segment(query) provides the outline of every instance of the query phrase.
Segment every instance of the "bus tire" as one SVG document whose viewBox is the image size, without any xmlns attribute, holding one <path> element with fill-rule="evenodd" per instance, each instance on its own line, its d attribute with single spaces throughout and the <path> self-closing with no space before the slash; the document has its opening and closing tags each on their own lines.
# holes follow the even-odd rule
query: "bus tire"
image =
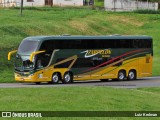
<svg viewBox="0 0 160 120">
<path fill-rule="evenodd" d="M 54 84 L 60 83 L 59 82 L 61 78 L 61 75 L 58 73 L 53 73 L 52 77 L 52 81 L 50 81 Z"/>
<path fill-rule="evenodd" d="M 134 70 L 130 70 L 128 74 L 128 80 L 135 80 L 137 76 L 136 73 L 136 71 Z"/>
<path fill-rule="evenodd" d="M 124 70 L 120 70 L 118 73 L 118 79 L 119 81 L 123 81 L 126 77 L 126 72 Z"/>
<path fill-rule="evenodd" d="M 62 82 L 62 83 L 66 84 L 74 82 L 73 81 L 73 74 L 70 72 L 66 72 L 64 75 Z"/>
</svg>

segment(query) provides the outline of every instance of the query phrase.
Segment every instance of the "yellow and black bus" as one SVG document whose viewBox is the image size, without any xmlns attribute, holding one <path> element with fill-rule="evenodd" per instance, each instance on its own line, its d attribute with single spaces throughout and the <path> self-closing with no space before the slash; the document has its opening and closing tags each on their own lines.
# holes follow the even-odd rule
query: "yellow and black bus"
<svg viewBox="0 0 160 120">
<path fill-rule="evenodd" d="M 63 83 L 70 83 L 74 80 L 98 80 L 96 79 L 105 80 L 111 79 L 126 80 L 133 80 L 137 78 L 151 76 L 152 74 L 152 63 L 153 53 L 152 42 L 152 38 L 148 36 L 36 36 L 32 37 L 28 37 L 23 40 L 19 46 L 18 50 L 12 51 L 8 54 L 8 60 L 10 60 L 13 53 L 16 53 L 15 57 L 15 80 L 22 82 L 33 82 L 38 83 L 42 82 L 57 83 L 60 81 Z"/>
</svg>

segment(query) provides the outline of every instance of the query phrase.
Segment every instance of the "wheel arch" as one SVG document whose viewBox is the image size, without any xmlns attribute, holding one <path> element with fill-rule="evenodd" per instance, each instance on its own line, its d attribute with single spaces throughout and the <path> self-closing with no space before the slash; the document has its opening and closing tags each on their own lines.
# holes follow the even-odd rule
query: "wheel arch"
<svg viewBox="0 0 160 120">
<path fill-rule="evenodd" d="M 124 71 L 126 75 L 127 73 L 126 69 L 120 69 L 119 68 L 118 73 L 121 71 Z"/>
</svg>

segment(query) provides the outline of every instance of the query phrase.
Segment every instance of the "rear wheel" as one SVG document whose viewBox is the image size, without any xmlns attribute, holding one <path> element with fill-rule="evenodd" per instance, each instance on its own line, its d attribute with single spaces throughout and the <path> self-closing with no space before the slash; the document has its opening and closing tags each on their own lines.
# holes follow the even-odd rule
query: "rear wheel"
<svg viewBox="0 0 160 120">
<path fill-rule="evenodd" d="M 126 72 L 124 70 L 120 70 L 118 73 L 118 79 L 119 81 L 123 81 L 126 77 Z"/>
<path fill-rule="evenodd" d="M 130 70 L 128 74 L 128 80 L 135 80 L 136 78 L 136 71 L 134 70 Z"/>
<path fill-rule="evenodd" d="M 56 84 L 60 81 L 61 77 L 59 73 L 53 73 L 52 78 L 52 83 L 55 84 Z"/>
<path fill-rule="evenodd" d="M 62 82 L 62 83 L 66 83 L 65 84 L 73 82 L 73 74 L 70 72 L 66 72 L 64 75 Z"/>
</svg>

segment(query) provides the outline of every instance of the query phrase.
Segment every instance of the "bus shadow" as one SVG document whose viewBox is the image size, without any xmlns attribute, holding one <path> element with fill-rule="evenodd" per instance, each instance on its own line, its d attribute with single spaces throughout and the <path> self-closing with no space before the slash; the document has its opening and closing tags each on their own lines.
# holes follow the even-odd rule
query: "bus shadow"
<svg viewBox="0 0 160 120">
<path fill-rule="evenodd" d="M 79 85 L 77 84 L 82 85 L 93 84 L 94 85 L 99 84 L 103 83 L 101 84 L 110 83 L 131 83 L 144 81 L 142 82 L 146 81 L 151 80 L 153 79 L 147 78 L 139 78 L 141 79 L 131 80 L 126 80 L 122 81 L 114 80 L 110 80 L 106 81 L 108 80 L 104 81 L 98 80 L 93 80 L 79 81 L 75 81 L 72 83 L 66 84 L 62 84 L 64 83 L 60 82 L 57 84 L 49 84 L 45 82 L 39 84 L 33 83 L 23 83 L 21 84 L 29 85 L 33 85 L 34 86 L 35 85 L 40 86 L 45 85 L 50 86 L 54 85 L 58 86 L 62 85 L 60 86 L 65 85 Z"/>
</svg>

